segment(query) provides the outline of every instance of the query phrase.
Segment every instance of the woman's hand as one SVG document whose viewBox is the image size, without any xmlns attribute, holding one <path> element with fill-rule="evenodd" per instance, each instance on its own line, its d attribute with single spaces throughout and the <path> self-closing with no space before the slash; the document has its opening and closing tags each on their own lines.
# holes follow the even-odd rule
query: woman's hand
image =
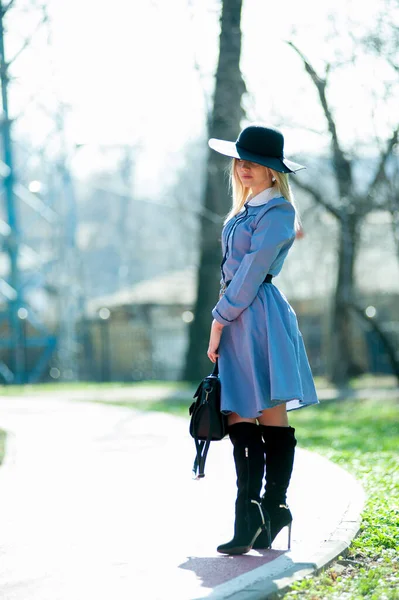
<svg viewBox="0 0 399 600">
<path fill-rule="evenodd" d="M 209 345 L 208 349 L 207 354 L 210 360 L 214 363 L 219 356 L 218 351 L 219 346 L 222 332 L 224 326 L 214 319 L 212 323 L 210 337 Z"/>
</svg>

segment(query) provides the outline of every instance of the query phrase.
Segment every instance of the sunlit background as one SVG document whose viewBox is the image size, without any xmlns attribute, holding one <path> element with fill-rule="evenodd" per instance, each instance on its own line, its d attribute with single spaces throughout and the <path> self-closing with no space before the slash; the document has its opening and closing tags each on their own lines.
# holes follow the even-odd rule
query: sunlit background
<svg viewBox="0 0 399 600">
<path fill-rule="evenodd" d="M 57 380 L 132 381 L 147 379 L 178 379 L 183 376 L 191 324 L 194 318 L 200 250 L 200 216 L 203 212 L 206 175 L 208 119 L 211 114 L 219 47 L 221 2 L 214 0 L 122 1 L 62 0 L 15 0 L 3 6 L 3 152 L 0 174 L 3 182 L 0 222 L 1 382 L 9 384 Z M 297 313 L 315 375 L 330 374 L 331 305 L 336 291 L 339 239 L 337 220 L 299 182 L 310 186 L 335 207 L 348 201 L 337 190 L 328 125 L 318 92 L 304 66 L 305 58 L 322 79 L 328 70 L 327 98 L 343 152 L 350 163 L 355 184 L 350 202 L 366 194 L 389 147 L 382 173 L 370 198 L 374 208 L 361 217 L 354 272 L 356 308 L 353 339 L 354 371 L 393 374 L 398 357 L 399 282 L 398 158 L 396 141 L 389 146 L 398 125 L 398 2 L 393 0 L 365 3 L 358 0 L 266 2 L 262 0 L 244 0 L 241 19 L 242 40 L 241 69 L 246 87 L 241 103 L 246 113 L 241 125 L 258 120 L 280 127 L 285 135 L 286 154 L 309 167 L 294 188 L 304 226 L 276 283 L 287 296 Z M 8 131 L 11 135 L 12 166 L 6 153 Z M 8 186 L 10 165 L 14 179 L 11 193 Z M 9 121 L 4 106 L 7 98 Z"/>
</svg>

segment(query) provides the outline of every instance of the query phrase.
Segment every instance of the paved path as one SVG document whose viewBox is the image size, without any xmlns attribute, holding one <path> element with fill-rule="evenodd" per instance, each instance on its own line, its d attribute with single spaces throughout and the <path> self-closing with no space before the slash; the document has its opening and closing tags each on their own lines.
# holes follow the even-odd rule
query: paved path
<svg viewBox="0 0 399 600">
<path fill-rule="evenodd" d="M 362 500 L 361 489 L 346 472 L 322 458 L 303 450 L 298 450 L 289 499 L 294 516 L 292 552 L 286 552 L 284 530 L 272 551 L 254 551 L 243 557 L 223 557 L 214 551 L 218 543 L 231 539 L 235 480 L 229 439 L 213 444 L 209 453 L 205 479 L 197 482 L 190 479 L 195 444 L 187 434 L 187 420 L 158 413 L 142 413 L 119 407 L 47 398 L 0 398 L 0 426 L 10 432 L 5 463 L 0 469 L 0 599 L 6 600 L 191 600 L 203 598 L 241 600 L 259 600 L 294 577 L 304 576 L 342 551 L 356 532 Z"/>
</svg>

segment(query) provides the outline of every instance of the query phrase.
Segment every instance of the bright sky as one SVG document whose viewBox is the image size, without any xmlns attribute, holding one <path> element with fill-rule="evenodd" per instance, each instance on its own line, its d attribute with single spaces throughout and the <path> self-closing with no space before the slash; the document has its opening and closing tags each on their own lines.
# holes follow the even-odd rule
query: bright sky
<svg viewBox="0 0 399 600">
<path fill-rule="evenodd" d="M 67 121 L 69 140 L 88 144 L 76 155 L 73 165 L 81 175 L 99 167 L 98 146 L 130 143 L 140 145 L 141 156 L 137 171 L 138 185 L 150 190 L 159 188 L 159 177 L 181 162 L 181 148 L 203 131 L 205 104 L 204 99 L 212 90 L 214 66 L 217 58 L 219 2 L 215 0 L 129 0 L 48 0 L 52 22 L 52 54 L 48 50 L 44 32 L 37 34 L 31 45 L 16 62 L 12 70 L 18 81 L 9 88 L 13 114 L 24 113 L 15 126 L 17 135 L 29 136 L 36 146 L 42 144 L 51 123 L 35 106 L 37 98 L 46 106 L 56 106 L 54 93 L 71 107 Z M 322 75 L 324 61 L 347 55 L 351 44 L 348 32 L 348 19 L 352 19 L 350 29 L 361 19 L 363 24 L 373 24 L 375 4 L 360 0 L 288 0 L 278 3 L 261 0 L 244 0 L 242 20 L 243 39 L 242 69 L 250 95 L 246 102 L 250 118 L 279 124 L 285 133 L 287 155 L 323 149 L 326 143 L 324 119 L 314 90 L 300 60 L 284 41 L 293 38 Z M 391 124 L 397 117 L 397 96 L 382 104 L 372 118 L 370 89 L 378 96 L 383 92 L 381 71 L 376 61 L 369 61 L 342 69 L 331 77 L 331 100 L 342 135 L 349 149 L 353 143 L 368 142 L 375 132 L 387 136 Z M 22 19 L 19 15 L 6 39 L 9 58 L 18 47 L 25 31 L 32 29 L 33 19 L 32 12 Z M 16 11 L 26 0 L 15 0 Z M 327 17 L 335 13 L 335 25 Z M 31 97 L 38 88 L 40 92 L 32 102 Z"/>
</svg>

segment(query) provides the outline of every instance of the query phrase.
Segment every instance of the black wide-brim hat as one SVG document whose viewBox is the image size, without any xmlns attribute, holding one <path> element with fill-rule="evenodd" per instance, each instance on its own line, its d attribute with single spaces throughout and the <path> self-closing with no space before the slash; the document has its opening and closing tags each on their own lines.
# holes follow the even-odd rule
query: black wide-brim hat
<svg viewBox="0 0 399 600">
<path fill-rule="evenodd" d="M 208 143 L 211 148 L 219 153 L 230 157 L 257 163 L 270 168 L 278 172 L 287 173 L 293 173 L 306 167 L 290 160 L 284 157 L 284 138 L 282 134 L 278 129 L 257 125 L 250 125 L 242 130 L 235 142 L 228 141 L 211 138 Z"/>
</svg>

